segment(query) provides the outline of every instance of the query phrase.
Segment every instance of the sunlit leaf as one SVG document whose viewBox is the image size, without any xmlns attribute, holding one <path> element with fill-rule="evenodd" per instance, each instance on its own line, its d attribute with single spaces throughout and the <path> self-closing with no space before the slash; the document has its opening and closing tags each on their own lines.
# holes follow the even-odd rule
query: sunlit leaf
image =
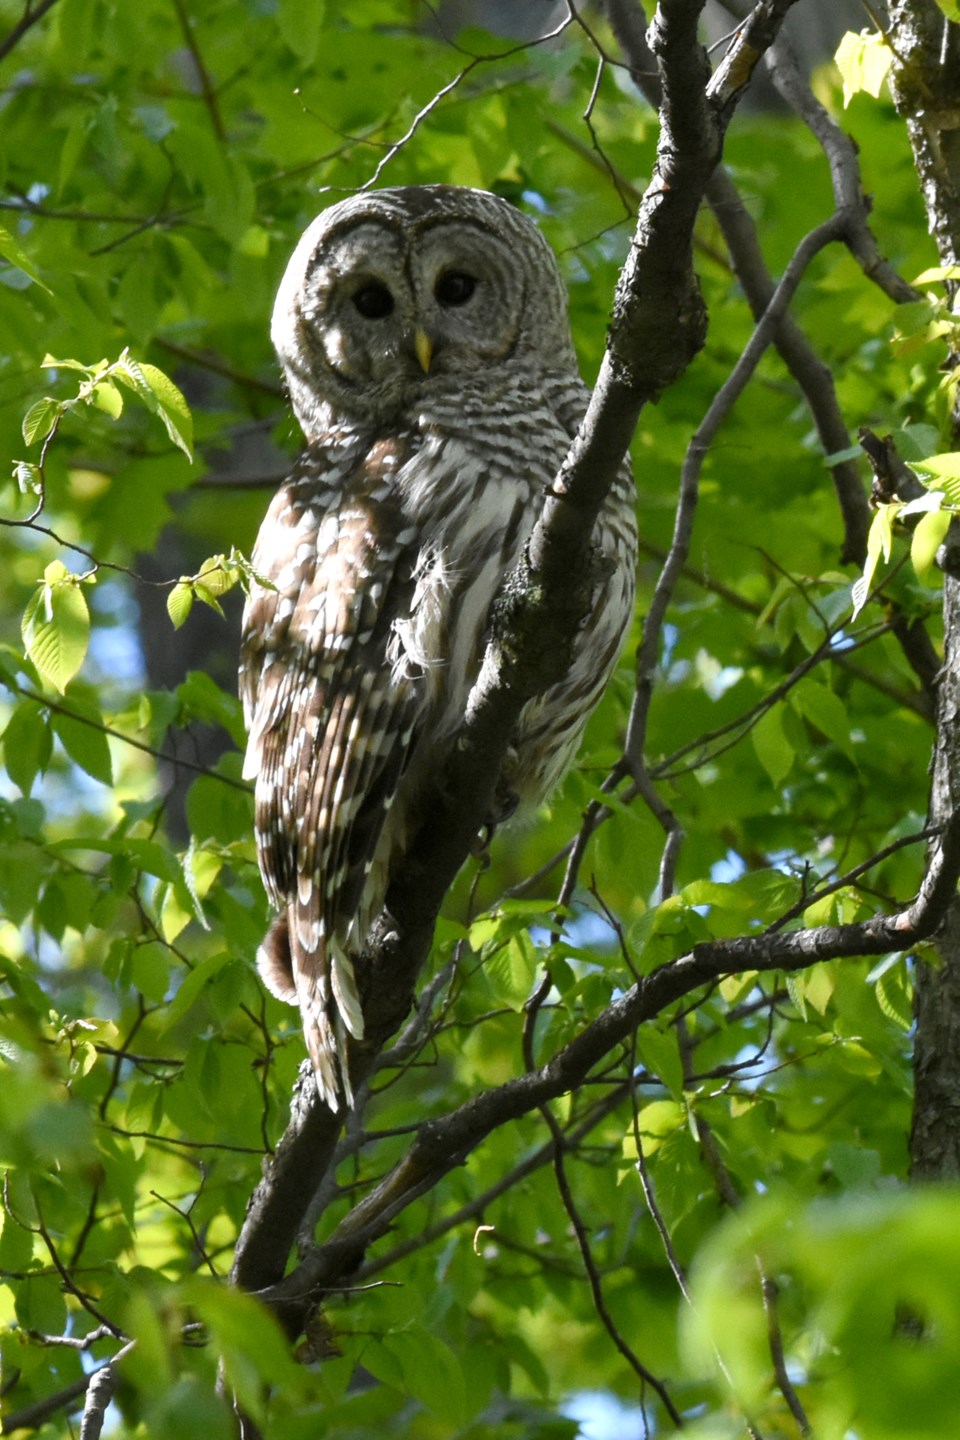
<svg viewBox="0 0 960 1440">
<path fill-rule="evenodd" d="M 184 624 L 192 609 L 194 601 L 194 589 L 190 581 L 181 581 L 169 592 L 166 603 L 168 613 L 175 629 L 179 629 Z"/>
<path fill-rule="evenodd" d="M 843 100 L 846 107 L 855 94 L 863 91 L 877 98 L 894 59 L 892 49 L 884 36 L 877 32 L 865 31 L 858 34 L 848 31 L 843 36 L 836 52 L 835 59 L 843 81 Z"/>
<path fill-rule="evenodd" d="M 86 655 L 90 632 L 90 616 L 85 597 L 74 577 L 64 575 L 45 579 L 28 604 L 23 616 L 21 628 L 27 654 L 43 677 L 61 693 L 80 668 Z M 48 578 L 55 567 L 47 567 Z"/>
<path fill-rule="evenodd" d="M 53 429 L 62 412 L 61 404 L 49 397 L 43 397 L 32 404 L 23 419 L 22 432 L 25 441 L 29 446 L 47 438 Z"/>
<path fill-rule="evenodd" d="M 856 619 L 869 598 L 881 556 L 889 562 L 893 541 L 893 523 L 899 509 L 898 504 L 881 504 L 877 508 L 868 533 L 867 554 L 862 574 L 855 583 L 852 589 L 853 610 L 852 619 Z"/>
<path fill-rule="evenodd" d="M 922 516 L 914 529 L 911 541 L 911 561 L 918 577 L 922 582 L 926 579 L 935 562 L 936 555 L 947 534 L 952 518 L 948 511 L 934 510 Z"/>
</svg>

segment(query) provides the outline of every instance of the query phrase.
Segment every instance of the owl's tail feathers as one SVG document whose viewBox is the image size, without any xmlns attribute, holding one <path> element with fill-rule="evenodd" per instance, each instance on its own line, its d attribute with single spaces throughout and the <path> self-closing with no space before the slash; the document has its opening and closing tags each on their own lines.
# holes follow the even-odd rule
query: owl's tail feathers
<svg viewBox="0 0 960 1440">
<path fill-rule="evenodd" d="M 344 1026 L 338 1013 L 332 1019 L 323 1005 L 317 1003 L 316 995 L 311 1000 L 305 994 L 301 1002 L 304 1034 L 320 1097 L 335 1115 L 341 1109 L 343 1099 L 348 1109 L 353 1107 L 354 1097 L 350 1079 Z"/>
<path fill-rule="evenodd" d="M 274 918 L 257 952 L 257 967 L 262 979 L 270 992 L 282 1001 L 292 1004 L 298 1004 L 297 986 L 294 977 L 287 916 L 285 911 Z"/>
<path fill-rule="evenodd" d="M 335 1114 L 341 1107 L 341 1089 L 348 1108 L 352 1108 L 354 1103 L 347 1053 L 348 1033 L 358 1040 L 364 1037 L 364 1022 L 352 963 L 342 946 L 336 941 L 330 943 L 324 956 L 315 955 L 312 975 L 294 967 L 290 935 L 290 911 L 284 911 L 274 919 L 258 951 L 258 969 L 268 989 L 282 1001 L 299 1005 L 306 1042 L 321 1097 Z M 330 977 L 324 984 L 326 970 Z"/>
</svg>

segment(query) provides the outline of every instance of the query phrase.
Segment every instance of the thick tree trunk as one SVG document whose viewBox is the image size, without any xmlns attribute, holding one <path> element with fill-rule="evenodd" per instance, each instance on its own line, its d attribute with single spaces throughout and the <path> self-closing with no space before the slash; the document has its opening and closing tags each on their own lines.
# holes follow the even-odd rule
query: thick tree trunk
<svg viewBox="0 0 960 1440">
<path fill-rule="evenodd" d="M 947 21 L 933 0 L 891 0 L 890 37 L 896 56 L 893 76 L 896 104 L 906 122 L 931 230 L 943 265 L 955 265 L 960 257 L 960 130 L 956 129 L 957 101 L 960 90 L 960 27 Z M 960 1176 L 960 903 L 956 899 L 935 940 L 937 962 L 922 961 L 917 968 L 914 1118 L 911 1137 L 911 1169 L 916 1179 L 955 1178 Z M 953 535 L 944 550 L 944 662 L 938 684 L 936 745 L 934 754 L 930 808 L 930 823 L 941 825 L 955 809 L 960 788 L 960 537 Z M 954 414 L 954 445 L 960 432 L 960 415 Z"/>
</svg>

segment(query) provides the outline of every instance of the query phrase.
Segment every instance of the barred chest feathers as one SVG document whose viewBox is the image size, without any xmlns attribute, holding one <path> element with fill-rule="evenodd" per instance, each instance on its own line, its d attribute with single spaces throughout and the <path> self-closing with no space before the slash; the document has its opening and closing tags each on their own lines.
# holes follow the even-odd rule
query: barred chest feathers
<svg viewBox="0 0 960 1440">
<path fill-rule="evenodd" d="M 239 681 L 250 735 L 244 772 L 255 781 L 257 854 L 268 896 L 279 912 L 259 953 L 260 970 L 274 993 L 298 1003 L 320 1093 L 331 1109 L 352 1101 L 348 1036 L 361 1041 L 365 1027 L 353 966 L 412 828 L 426 821 L 442 750 L 456 732 L 482 661 L 492 602 L 517 562 L 587 401 L 570 342 L 563 289 L 553 256 L 532 224 L 497 197 L 449 187 L 416 187 L 357 196 L 322 214 L 300 241 L 279 292 L 272 331 L 308 447 L 267 513 L 253 559 L 266 584 L 253 586 L 244 617 Z M 631 477 L 625 466 L 602 515 L 595 539 L 614 565 L 577 642 L 569 675 L 524 708 L 503 781 L 528 808 L 547 795 L 566 768 L 617 657 L 632 609 L 636 546 Z"/>
</svg>

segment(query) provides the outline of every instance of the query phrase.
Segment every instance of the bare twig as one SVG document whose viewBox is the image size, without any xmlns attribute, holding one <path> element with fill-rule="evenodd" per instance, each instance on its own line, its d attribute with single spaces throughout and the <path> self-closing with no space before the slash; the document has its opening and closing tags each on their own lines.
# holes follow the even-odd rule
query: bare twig
<svg viewBox="0 0 960 1440">
<path fill-rule="evenodd" d="M 787 1370 L 777 1308 L 778 1287 L 774 1279 L 767 1274 L 758 1260 L 763 1305 L 767 1324 L 768 1342 L 777 1385 L 798 1426 L 801 1435 L 805 1437 L 812 1434 L 811 1425 Z"/>
<path fill-rule="evenodd" d="M 193 19 L 188 12 L 183 0 L 172 0 L 186 45 L 192 57 L 204 103 L 216 138 L 222 143 L 226 143 L 226 134 L 214 86 L 196 37 Z"/>
<path fill-rule="evenodd" d="M 53 6 L 58 0 L 40 0 L 34 7 L 27 3 L 20 20 L 8 33 L 0 43 L 0 61 L 4 60 L 22 38 Z"/>
<path fill-rule="evenodd" d="M 409 142 L 422 124 L 444 99 L 455 91 L 479 65 L 507 59 L 528 49 L 556 38 L 574 21 L 568 9 L 568 14 L 553 31 L 504 51 L 487 54 L 474 54 L 450 81 L 432 96 L 414 117 L 405 133 L 386 150 L 369 179 L 359 188 L 360 192 L 369 189 L 377 184 L 385 168 Z"/>
<path fill-rule="evenodd" d="M 646 1367 L 628 1344 L 616 1324 L 606 1304 L 599 1272 L 591 1251 L 588 1232 L 574 1200 L 566 1174 L 562 1131 L 548 1107 L 542 1106 L 541 1113 L 551 1132 L 554 1143 L 553 1165 L 560 1197 L 574 1233 L 587 1276 L 595 1311 L 616 1349 L 641 1381 L 651 1387 L 659 1397 L 674 1426 L 678 1429 L 683 1428 L 683 1420 L 663 1382 Z"/>
</svg>

